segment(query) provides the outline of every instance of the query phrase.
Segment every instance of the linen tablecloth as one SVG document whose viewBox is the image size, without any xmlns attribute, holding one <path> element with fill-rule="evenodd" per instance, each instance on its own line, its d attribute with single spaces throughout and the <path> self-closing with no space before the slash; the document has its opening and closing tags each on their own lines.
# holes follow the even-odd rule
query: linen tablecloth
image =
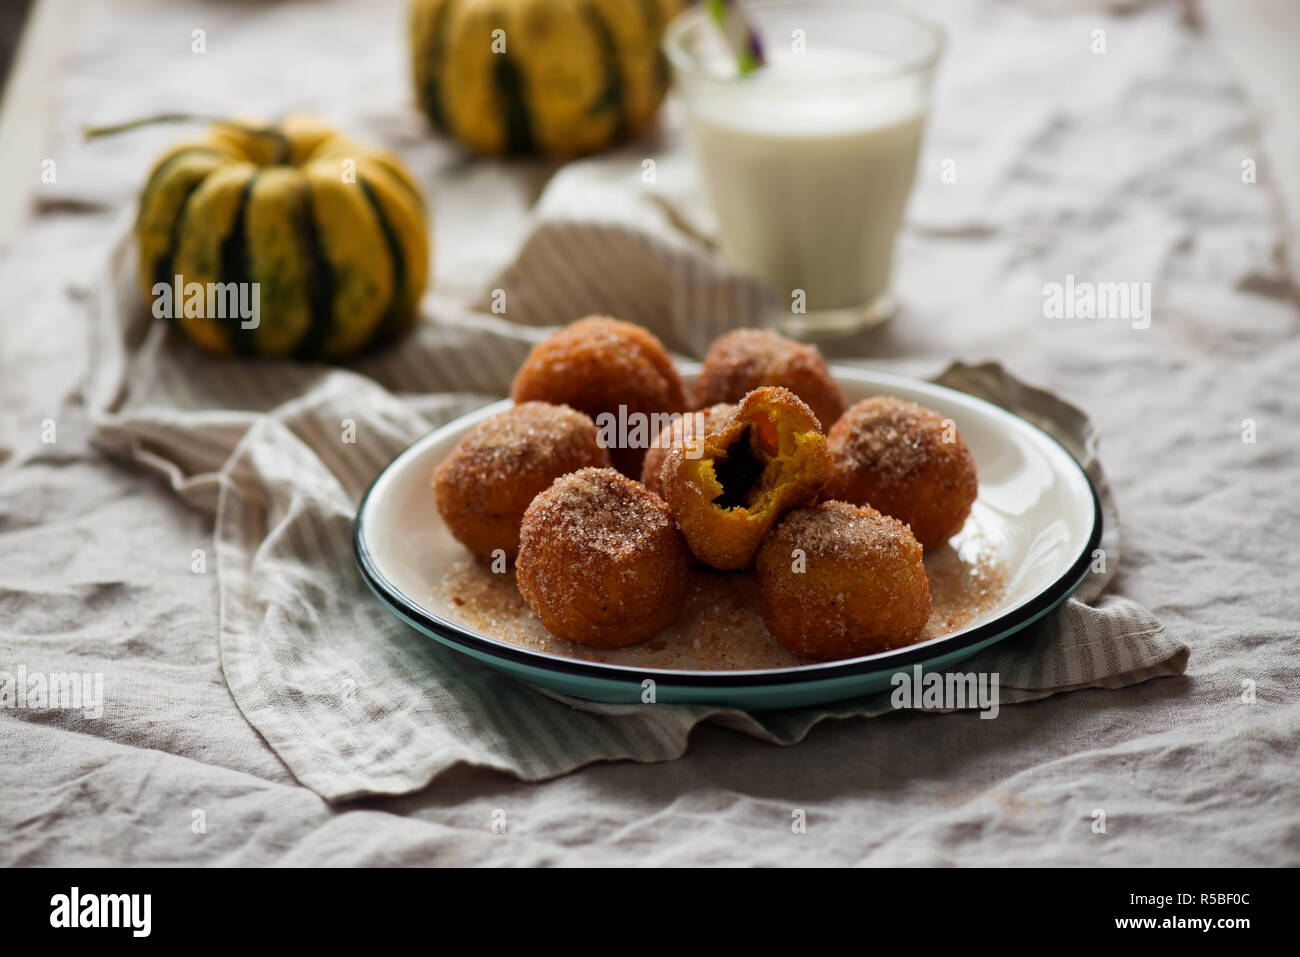
<svg viewBox="0 0 1300 957">
<path fill-rule="evenodd" d="M 467 162 L 427 137 L 409 105 L 398 4 L 282 4 L 260 12 L 168 4 L 140 17 L 91 12 L 61 84 L 51 155 L 58 160 L 58 182 L 41 186 L 38 220 L 2 265 L 5 428 L 0 435 L 0 649 L 5 661 L 47 671 L 103 672 L 107 706 L 100 718 L 27 709 L 0 711 L 2 856 L 9 863 L 153 862 L 882 863 L 1284 863 L 1298 860 L 1296 600 L 1289 588 L 1300 520 L 1293 483 L 1297 434 L 1295 285 L 1274 250 L 1282 235 L 1261 156 L 1258 182 L 1242 183 L 1241 164 L 1258 146 L 1247 103 L 1212 50 L 1173 4 L 1123 14 L 1065 13 L 970 2 L 941 6 L 953 38 L 899 255 L 900 316 L 884 329 L 834 346 L 830 356 L 931 375 L 951 358 L 990 359 L 1086 409 L 1101 429 L 1103 458 L 1123 516 L 1125 553 L 1110 590 L 1145 606 L 1193 648 L 1189 674 L 1122 690 L 1090 690 L 1003 710 L 999 716 L 903 714 L 820 725 L 796 748 L 779 748 L 707 724 L 693 731 L 685 757 L 665 764 L 609 763 L 532 786 L 484 769 L 454 766 L 427 792 L 332 806 L 301 785 L 234 705 L 219 665 L 216 575 L 194 572 L 194 549 L 211 549 L 217 488 L 110 460 L 89 442 L 87 406 L 98 407 L 88 345 L 98 275 L 149 158 L 175 131 L 83 147 L 78 126 L 182 105 L 203 113 L 308 107 L 399 149 L 435 195 L 437 277 L 425 311 L 441 323 L 481 335 L 473 308 L 493 280 L 521 262 L 552 209 L 591 168 Z M 1042 286 L 1068 275 L 1154 284 L 1152 325 L 1043 318 Z M 693 189 L 670 107 L 660 136 L 604 161 L 605 176 L 659 155 L 659 184 L 669 199 Z M 262 396 L 224 405 L 218 429 L 247 430 Z M 297 38 L 293 69 L 259 53 L 280 30 Z M 189 53 L 188 32 L 202 19 L 210 40 L 205 60 Z M 411 368 L 409 392 L 435 388 L 433 369 Z M 1107 53 L 1092 54 L 1088 40 L 1099 26 L 1107 32 Z M 807 834 L 791 834 L 792 810 L 807 811 Z M 943 159 L 956 162 L 956 183 L 939 178 Z M 506 812 L 507 834 L 492 833 L 493 811 Z M 453 413 L 437 399 L 420 416 Z M 690 326 L 671 344 L 690 351 Z"/>
</svg>

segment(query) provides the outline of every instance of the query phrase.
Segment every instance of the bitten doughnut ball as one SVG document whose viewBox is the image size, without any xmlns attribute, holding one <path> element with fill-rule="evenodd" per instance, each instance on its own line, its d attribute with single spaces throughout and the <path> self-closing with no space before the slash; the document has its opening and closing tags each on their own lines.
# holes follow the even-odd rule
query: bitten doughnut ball
<svg viewBox="0 0 1300 957">
<path fill-rule="evenodd" d="M 737 410 L 738 406 L 728 403 L 720 403 L 698 412 L 688 412 L 674 418 L 670 424 L 662 430 L 646 454 L 642 471 L 642 482 L 651 491 L 660 496 L 664 494 L 660 473 L 669 450 L 691 438 L 703 438 L 707 433 L 718 430 Z"/>
<path fill-rule="evenodd" d="M 781 386 L 791 391 L 807 404 L 819 421 L 824 432 L 829 430 L 844 411 L 846 403 L 842 391 L 833 378 L 825 361 L 816 347 L 791 340 L 769 330 L 739 329 L 715 339 L 707 353 L 694 390 L 694 404 L 700 408 L 722 402 L 737 402 L 751 390 L 764 386 Z"/>
<path fill-rule="evenodd" d="M 904 523 L 870 508 L 832 501 L 790 511 L 764 540 L 755 562 L 759 601 L 765 623 L 775 639 L 793 653 L 815 660 L 839 659 L 874 653 L 911 644 L 921 635 L 931 611 L 931 597 L 920 545 Z"/>
<path fill-rule="evenodd" d="M 627 475 L 639 478 L 646 449 L 654 436 L 645 422 L 657 413 L 671 413 L 687 408 L 685 389 L 674 364 L 657 338 L 641 327 L 607 317 L 586 317 L 555 332 L 533 348 L 515 377 L 511 394 L 516 402 L 535 400 L 568 405 L 591 416 L 600 430 L 607 424 L 602 415 L 608 413 L 615 422 L 628 421 L 628 430 L 611 430 L 621 441 L 607 443 L 613 464 Z"/>
<path fill-rule="evenodd" d="M 783 388 L 763 387 L 745 396 L 735 414 L 717 430 L 708 432 L 701 441 L 690 440 L 669 450 L 660 474 L 666 499 L 694 555 L 717 569 L 749 568 L 764 536 L 780 516 L 791 509 L 814 501 L 828 476 L 831 464 L 825 439 L 812 412 L 794 394 Z"/>
<path fill-rule="evenodd" d="M 877 396 L 858 402 L 845 412 L 829 433 L 828 440 L 834 467 L 823 497 L 873 507 L 908 524 L 918 541 L 927 549 L 939 547 L 963 528 L 979 490 L 974 460 L 952 421 L 925 407 L 893 397 Z"/>
<path fill-rule="evenodd" d="M 516 569 L 519 591 L 547 630 L 558 637 L 596 648 L 615 648 L 647 640 L 677 619 L 686 596 L 691 559 L 685 542 L 663 500 L 613 469 L 586 468 L 560 478 L 531 502 L 524 516 Z"/>
<path fill-rule="evenodd" d="M 528 401 L 486 419 L 467 432 L 434 471 L 432 481 L 438 510 L 453 536 L 479 557 L 489 557 L 499 548 L 511 559 L 517 554 L 522 519 L 530 502 L 559 476 L 586 467 L 609 466 L 609 456 L 599 443 L 597 430 L 589 417 L 568 407 Z"/>
</svg>

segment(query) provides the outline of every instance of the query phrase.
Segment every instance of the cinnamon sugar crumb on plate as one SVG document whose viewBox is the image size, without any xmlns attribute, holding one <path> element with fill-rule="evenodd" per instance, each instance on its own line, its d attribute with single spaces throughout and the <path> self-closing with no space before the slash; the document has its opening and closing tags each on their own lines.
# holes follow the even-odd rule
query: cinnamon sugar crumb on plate
<svg viewBox="0 0 1300 957">
<path fill-rule="evenodd" d="M 489 566 L 466 555 L 434 590 L 454 608 L 463 627 L 521 648 L 569 658 L 644 668 L 710 671 L 755 670 L 795 667 L 809 663 L 781 647 L 766 630 L 758 605 L 753 572 L 720 572 L 701 567 L 693 569 L 685 607 L 676 622 L 645 643 L 619 649 L 595 650 L 550 635 L 520 596 L 512 570 L 493 574 Z M 995 608 L 1006 591 L 1007 575 L 998 540 L 976 513 L 950 544 L 926 553 L 925 564 L 932 597 L 932 613 L 918 641 L 927 641 L 964 628 Z"/>
</svg>

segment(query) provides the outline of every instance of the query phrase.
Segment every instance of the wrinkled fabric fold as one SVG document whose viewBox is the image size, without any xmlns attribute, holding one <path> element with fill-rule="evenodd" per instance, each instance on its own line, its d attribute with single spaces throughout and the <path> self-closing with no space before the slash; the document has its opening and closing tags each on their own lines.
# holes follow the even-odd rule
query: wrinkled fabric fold
<svg viewBox="0 0 1300 957">
<path fill-rule="evenodd" d="M 825 719 L 879 716 L 893 710 L 888 693 L 812 708 L 753 714 L 730 708 L 670 705 L 639 707 L 591 703 L 532 688 L 436 643 L 396 620 L 370 595 L 354 566 L 351 539 L 356 505 L 370 481 L 406 446 L 441 424 L 506 393 L 516 367 L 547 327 L 516 322 L 473 308 L 435 302 L 434 312 L 402 345 L 344 368 L 291 362 L 215 361 L 199 355 L 149 316 L 132 289 L 132 248 L 124 223 L 100 284 L 89 387 L 94 442 L 108 453 L 157 471 L 188 504 L 213 516 L 220 599 L 220 649 L 225 678 L 240 710 L 302 783 L 330 801 L 417 791 L 457 764 L 494 768 L 534 782 L 601 760 L 665 761 L 684 754 L 692 728 L 707 720 L 778 745 L 794 745 Z M 1139 604 L 1102 593 L 1120 559 L 1120 520 L 1097 454 L 1097 430 L 1084 412 L 1015 378 L 997 363 L 958 363 L 933 380 L 1001 405 L 1049 432 L 1083 463 L 1103 502 L 1107 562 L 1058 611 L 963 663 L 963 670 L 999 673 L 1001 704 L 1023 703 L 1082 688 L 1115 688 L 1185 671 L 1189 648 Z M 715 334 L 769 308 L 773 298 L 756 280 L 719 267 L 713 252 L 687 231 L 666 240 L 670 219 L 644 233 L 598 221 L 584 224 L 568 216 L 541 223 L 500 278 L 533 319 L 564 322 L 597 307 L 643 323 L 677 349 L 699 354 Z M 599 302 L 576 294 L 598 275 L 607 277 Z"/>
</svg>

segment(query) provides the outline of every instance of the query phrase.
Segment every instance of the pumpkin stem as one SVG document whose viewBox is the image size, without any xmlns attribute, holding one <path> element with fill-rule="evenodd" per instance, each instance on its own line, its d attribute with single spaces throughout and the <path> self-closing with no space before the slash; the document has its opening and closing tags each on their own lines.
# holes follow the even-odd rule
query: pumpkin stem
<svg viewBox="0 0 1300 957">
<path fill-rule="evenodd" d="M 82 135 L 87 140 L 113 135 L 146 126 L 165 123 L 203 123 L 226 126 L 254 136 L 265 137 L 275 141 L 277 149 L 276 163 L 286 162 L 291 154 L 291 143 L 285 135 L 273 126 L 257 126 L 216 116 L 190 113 L 165 113 L 115 124 L 96 127 L 82 126 Z"/>
</svg>

